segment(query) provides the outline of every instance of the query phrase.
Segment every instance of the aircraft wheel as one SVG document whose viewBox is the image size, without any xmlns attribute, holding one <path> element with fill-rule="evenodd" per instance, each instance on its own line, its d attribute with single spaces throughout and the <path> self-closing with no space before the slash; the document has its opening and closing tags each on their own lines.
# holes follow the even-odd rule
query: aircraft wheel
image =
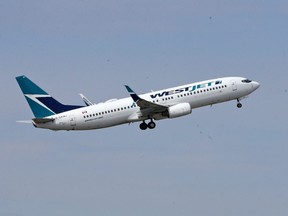
<svg viewBox="0 0 288 216">
<path fill-rule="evenodd" d="M 242 107 L 242 104 L 241 103 L 237 103 L 237 107 L 240 108 Z"/>
<path fill-rule="evenodd" d="M 145 122 L 142 122 L 139 126 L 141 130 L 146 130 L 148 126 Z"/>
<path fill-rule="evenodd" d="M 152 121 L 148 123 L 148 128 L 150 129 L 154 129 L 156 126 L 155 122 Z"/>
</svg>

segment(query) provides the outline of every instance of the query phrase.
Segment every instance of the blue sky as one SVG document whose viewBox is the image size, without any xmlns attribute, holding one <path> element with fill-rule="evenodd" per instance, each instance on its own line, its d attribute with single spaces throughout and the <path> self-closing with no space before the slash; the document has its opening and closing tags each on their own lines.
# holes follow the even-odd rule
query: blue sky
<svg viewBox="0 0 288 216">
<path fill-rule="evenodd" d="M 233 216 L 253 215 L 257 216 L 288 215 L 288 149 L 287 145 L 288 75 L 288 32 L 287 28 L 288 6 L 287 1 L 223 1 L 147 0 L 132 1 L 98 0 L 22 1 L 0 1 L 0 52 L 1 90 L 0 195 L 0 215 L 6 216 L 121 215 L 189 215 L 208 216 L 212 215 Z M 128 96 L 123 84 L 128 84 L 139 93 L 222 76 L 244 76 L 260 82 L 262 86 L 244 101 L 242 109 L 236 109 L 236 101 L 194 110 L 191 116 L 172 120 L 158 121 L 156 130 L 140 131 L 137 123 L 101 130 L 74 132 L 55 132 L 37 129 L 30 125 L 18 124 L 16 120 L 32 119 L 32 114 L 14 78 L 22 73 L 26 75 L 63 103 L 72 104 L 83 104 L 77 93 L 81 92 L 95 102 Z"/>
</svg>

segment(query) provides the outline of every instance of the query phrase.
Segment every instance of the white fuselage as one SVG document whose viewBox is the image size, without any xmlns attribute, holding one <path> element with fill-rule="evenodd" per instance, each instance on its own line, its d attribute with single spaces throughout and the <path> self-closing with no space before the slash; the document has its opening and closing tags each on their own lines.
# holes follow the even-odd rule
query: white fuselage
<svg viewBox="0 0 288 216">
<path fill-rule="evenodd" d="M 252 81 L 249 83 L 244 83 L 242 77 L 224 77 L 226 78 L 221 78 L 194 83 L 144 94 L 139 96 L 143 99 L 153 103 L 169 107 L 179 104 L 186 103 L 190 103 L 191 110 L 200 107 L 242 98 L 248 95 L 254 91 L 259 87 L 259 83 Z M 126 98 L 119 99 L 84 107 L 47 117 L 48 118 L 53 118 L 54 121 L 43 123 L 34 123 L 35 126 L 39 128 L 45 128 L 55 130 L 85 130 L 102 128 L 139 121 L 147 120 L 147 117 L 143 116 L 139 108 L 130 96 Z M 160 120 L 168 117 L 159 113 L 151 117 L 151 119 Z"/>
</svg>

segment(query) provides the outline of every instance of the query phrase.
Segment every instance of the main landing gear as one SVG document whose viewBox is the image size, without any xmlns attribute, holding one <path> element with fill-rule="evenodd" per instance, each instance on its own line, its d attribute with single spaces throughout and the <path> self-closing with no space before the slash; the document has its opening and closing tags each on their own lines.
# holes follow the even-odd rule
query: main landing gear
<svg viewBox="0 0 288 216">
<path fill-rule="evenodd" d="M 237 99 L 237 107 L 240 108 L 242 107 L 242 104 L 241 104 L 239 99 Z"/>
<path fill-rule="evenodd" d="M 146 130 L 147 128 L 152 129 L 154 129 L 156 127 L 156 123 L 151 119 L 151 121 L 147 124 L 144 120 L 139 126 L 141 130 Z"/>
</svg>

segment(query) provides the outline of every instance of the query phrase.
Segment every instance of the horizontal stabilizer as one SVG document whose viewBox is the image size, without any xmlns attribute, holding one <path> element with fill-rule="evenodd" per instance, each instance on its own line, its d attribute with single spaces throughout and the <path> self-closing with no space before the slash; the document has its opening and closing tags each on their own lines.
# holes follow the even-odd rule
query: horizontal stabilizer
<svg viewBox="0 0 288 216">
<path fill-rule="evenodd" d="M 32 120 L 19 120 L 15 122 L 20 123 L 24 123 L 29 124 L 27 123 L 31 124 L 32 122 Z"/>
<path fill-rule="evenodd" d="M 50 118 L 35 118 L 33 119 L 32 119 L 34 123 L 38 124 L 39 123 L 45 123 L 54 121 L 54 119 Z"/>
</svg>

